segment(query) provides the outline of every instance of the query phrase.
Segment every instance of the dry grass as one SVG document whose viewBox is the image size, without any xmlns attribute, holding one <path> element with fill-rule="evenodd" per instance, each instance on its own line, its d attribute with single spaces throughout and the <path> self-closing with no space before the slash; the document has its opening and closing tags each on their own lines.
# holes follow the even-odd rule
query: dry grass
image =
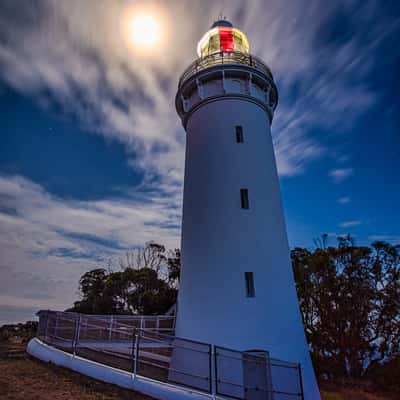
<svg viewBox="0 0 400 400">
<path fill-rule="evenodd" d="M 54 365 L 40 362 L 27 356 L 20 358 L 14 358 L 12 357 L 0 359 L 0 398 L 3 400 L 118 400 L 151 400 L 151 398 L 134 392 L 118 388 L 112 385 L 106 384 Z"/>
<path fill-rule="evenodd" d="M 398 395 L 394 394 L 386 393 L 378 393 L 366 390 L 366 388 L 347 385 L 346 386 L 334 385 L 329 385 L 329 387 L 323 388 L 321 389 L 322 400 L 397 400 L 399 399 Z"/>
</svg>

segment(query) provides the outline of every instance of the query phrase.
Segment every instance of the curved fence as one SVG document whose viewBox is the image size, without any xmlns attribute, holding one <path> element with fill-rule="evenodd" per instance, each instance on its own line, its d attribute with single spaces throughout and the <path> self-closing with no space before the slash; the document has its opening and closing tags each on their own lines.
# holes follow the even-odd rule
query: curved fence
<svg viewBox="0 0 400 400">
<path fill-rule="evenodd" d="M 72 354 L 132 373 L 132 377 L 143 376 L 161 382 L 177 385 L 207 393 L 211 397 L 217 395 L 222 398 L 246 400 L 304 400 L 303 394 L 300 365 L 270 358 L 268 352 L 243 352 L 180 338 L 173 336 L 175 319 L 170 316 L 96 316 L 64 312 L 40 311 L 37 337 L 45 343 Z"/>
<path fill-rule="evenodd" d="M 258 57 L 243 53 L 237 52 L 218 52 L 210 55 L 196 60 L 187 68 L 181 76 L 178 86 L 180 87 L 184 81 L 193 75 L 202 70 L 213 66 L 220 65 L 239 64 L 251 67 L 255 69 L 268 76 L 272 80 L 273 78 L 272 73 L 268 66 L 260 59 Z"/>
</svg>

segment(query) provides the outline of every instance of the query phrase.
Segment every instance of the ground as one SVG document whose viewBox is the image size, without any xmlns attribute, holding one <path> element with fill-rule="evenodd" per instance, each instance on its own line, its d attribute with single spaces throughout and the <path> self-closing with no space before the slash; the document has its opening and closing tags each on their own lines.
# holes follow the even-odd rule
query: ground
<svg viewBox="0 0 400 400">
<path fill-rule="evenodd" d="M 361 389 L 345 387 L 346 388 L 339 388 L 333 389 L 329 391 L 321 390 L 322 400 L 394 400 L 399 399 L 389 394 L 383 394 L 369 393 Z"/>
<path fill-rule="evenodd" d="M 0 398 L 3 400 L 129 400 L 151 400 L 151 398 L 131 391 L 126 390 L 88 378 L 79 374 L 51 364 L 47 364 L 34 359 L 28 356 L 24 352 L 24 346 L 15 342 L 10 344 L 0 343 Z"/>
<path fill-rule="evenodd" d="M 2 400 L 129 400 L 151 400 L 151 398 L 137 393 L 106 384 L 54 365 L 41 362 L 30 357 L 25 352 L 25 347 L 22 343 L 14 342 L 0 342 L 0 396 Z M 370 393 L 361 387 L 355 388 L 331 385 L 322 389 L 322 400 L 396 400 L 395 396 L 382 394 Z"/>
</svg>

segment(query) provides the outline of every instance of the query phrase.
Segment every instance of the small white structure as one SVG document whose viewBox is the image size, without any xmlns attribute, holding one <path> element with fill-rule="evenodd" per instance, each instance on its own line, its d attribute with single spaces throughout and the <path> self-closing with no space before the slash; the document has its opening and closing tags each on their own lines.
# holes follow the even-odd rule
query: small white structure
<svg viewBox="0 0 400 400">
<path fill-rule="evenodd" d="M 176 336 L 228 347 L 242 351 L 267 350 L 271 357 L 302 363 L 305 400 L 319 400 L 320 396 L 306 342 L 293 277 L 270 127 L 277 102 L 277 90 L 270 70 L 263 62 L 249 53 L 249 46 L 246 36 L 226 20 L 216 22 L 199 43 L 198 50 L 199 58 L 182 74 L 176 99 L 176 107 L 187 133 L 182 230 L 182 266 L 177 315 Z"/>
</svg>

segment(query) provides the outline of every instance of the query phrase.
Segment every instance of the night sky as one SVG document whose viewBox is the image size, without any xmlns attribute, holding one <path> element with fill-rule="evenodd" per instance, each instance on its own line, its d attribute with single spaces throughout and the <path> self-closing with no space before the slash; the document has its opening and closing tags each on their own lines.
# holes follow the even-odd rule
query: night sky
<svg viewBox="0 0 400 400">
<path fill-rule="evenodd" d="M 151 240 L 160 242 L 171 248 L 179 246 L 184 158 L 185 134 L 174 108 L 174 100 L 179 76 L 196 57 L 197 42 L 221 12 L 236 26 L 248 35 L 252 53 L 264 59 L 272 69 L 279 92 L 279 102 L 272 127 L 290 246 L 314 247 L 314 239 L 327 232 L 329 244 L 336 244 L 336 236 L 350 233 L 358 245 L 366 245 L 377 239 L 400 244 L 400 107 L 399 97 L 400 45 L 400 1 L 317 1 L 313 0 L 189 1 L 52 1 L 2 0 L 0 4 L 0 104 L 1 108 L 0 181 L 0 323 L 31 319 L 36 310 L 42 308 L 66 309 L 76 298 L 80 274 Z M 163 37 L 155 48 L 140 51 L 125 37 L 121 25 L 122 17 L 132 8 L 145 10 L 160 19 Z"/>
</svg>

